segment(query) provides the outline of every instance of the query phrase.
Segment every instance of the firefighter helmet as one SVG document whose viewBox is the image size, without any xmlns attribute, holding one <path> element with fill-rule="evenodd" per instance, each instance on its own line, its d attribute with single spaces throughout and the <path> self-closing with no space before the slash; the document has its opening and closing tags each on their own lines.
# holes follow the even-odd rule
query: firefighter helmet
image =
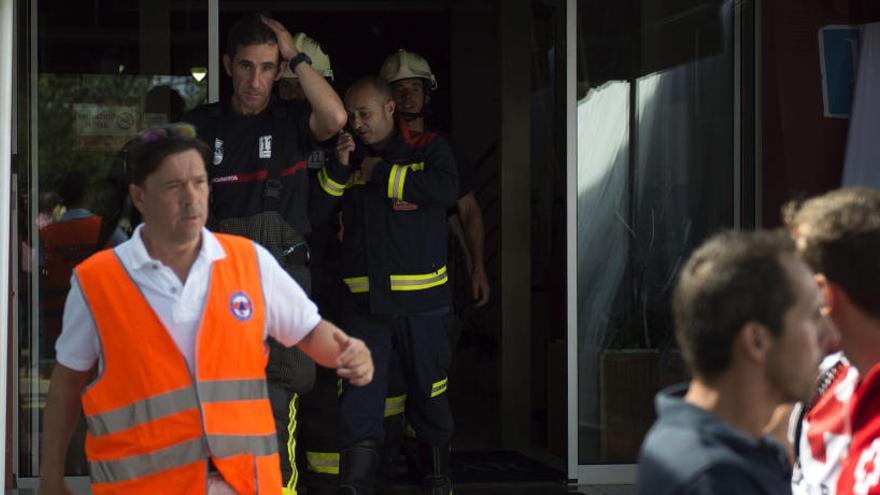
<svg viewBox="0 0 880 495">
<path fill-rule="evenodd" d="M 425 58 L 415 53 L 400 49 L 385 60 L 380 70 L 380 76 L 389 83 L 404 79 L 415 78 L 420 78 L 429 82 L 431 91 L 437 89 L 437 82 L 435 76 L 432 72 L 429 64 Z"/>
<path fill-rule="evenodd" d="M 310 58 L 312 67 L 320 74 L 327 79 L 334 80 L 334 76 L 329 57 L 318 42 L 304 33 L 297 33 L 294 39 L 295 46 L 298 50 L 307 54 Z M 296 78 L 296 76 L 290 69 L 290 67 L 286 67 L 284 72 L 281 78 Z"/>
</svg>

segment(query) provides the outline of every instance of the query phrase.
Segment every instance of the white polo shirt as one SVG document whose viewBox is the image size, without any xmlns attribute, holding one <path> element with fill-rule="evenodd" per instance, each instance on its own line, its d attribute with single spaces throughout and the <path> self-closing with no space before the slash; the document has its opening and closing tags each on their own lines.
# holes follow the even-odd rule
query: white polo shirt
<svg viewBox="0 0 880 495">
<path fill-rule="evenodd" d="M 207 229 L 203 229 L 201 248 L 184 284 L 169 267 L 150 257 L 141 238 L 142 225 L 134 231 L 131 239 L 114 248 L 114 252 L 172 338 L 191 369 L 195 352 L 195 340 L 207 295 L 212 263 L 227 256 L 218 240 Z M 265 335 L 270 336 L 285 346 L 293 346 L 318 325 L 321 319 L 316 306 L 299 286 L 265 248 L 255 243 L 264 298 L 266 319 Z M 88 371 L 101 357 L 100 342 L 93 317 L 85 301 L 74 272 L 64 310 L 62 332 L 56 343 L 56 359 L 61 364 L 76 371 Z"/>
</svg>

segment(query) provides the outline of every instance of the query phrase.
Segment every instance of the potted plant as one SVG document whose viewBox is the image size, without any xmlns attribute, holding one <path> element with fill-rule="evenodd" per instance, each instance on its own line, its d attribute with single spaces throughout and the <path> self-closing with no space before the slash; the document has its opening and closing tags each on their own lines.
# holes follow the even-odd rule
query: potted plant
<svg viewBox="0 0 880 495">
<path fill-rule="evenodd" d="M 657 250 L 641 249 L 637 239 L 632 239 L 627 273 L 623 278 L 601 346 L 599 361 L 599 408 L 601 457 L 604 462 L 621 463 L 635 462 L 643 438 L 655 419 L 654 398 L 658 390 L 670 384 L 683 380 L 684 369 L 680 354 L 675 344 L 670 299 L 681 256 L 672 257 L 673 263 L 665 262 L 671 257 Z"/>
</svg>

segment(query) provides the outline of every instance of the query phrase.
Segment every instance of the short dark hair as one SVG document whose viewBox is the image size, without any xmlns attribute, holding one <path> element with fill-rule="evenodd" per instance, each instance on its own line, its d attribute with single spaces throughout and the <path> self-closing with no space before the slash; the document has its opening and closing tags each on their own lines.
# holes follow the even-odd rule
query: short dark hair
<svg viewBox="0 0 880 495">
<path fill-rule="evenodd" d="M 234 58 L 239 48 L 239 47 L 266 44 L 278 44 L 276 33 L 261 20 L 261 15 L 271 17 L 267 12 L 248 14 L 236 21 L 227 34 L 226 52 L 230 58 Z"/>
<path fill-rule="evenodd" d="M 211 150 L 204 142 L 197 138 L 193 138 L 172 136 L 149 142 L 135 142 L 128 147 L 126 161 L 129 173 L 129 182 L 142 187 L 148 176 L 155 172 L 164 160 L 171 155 L 195 149 L 201 156 L 205 164 L 209 163 L 209 158 L 211 154 Z"/>
<path fill-rule="evenodd" d="M 696 250 L 680 272 L 673 299 L 676 334 L 685 361 L 693 375 L 711 380 L 728 369 L 731 363 L 732 343 L 747 322 L 763 323 L 775 336 L 783 332 L 785 312 L 797 301 L 790 277 L 782 264 L 783 255 L 795 255 L 794 244 L 782 230 L 753 232 L 725 231 L 712 237 Z"/>
<path fill-rule="evenodd" d="M 359 77 L 355 82 L 351 84 L 346 92 L 346 96 L 353 91 L 364 87 L 368 87 L 376 91 L 380 97 L 384 97 L 386 101 L 393 100 L 393 93 L 390 84 L 378 75 L 371 75 L 373 74 Z"/>
<path fill-rule="evenodd" d="M 798 251 L 806 262 L 815 272 L 823 274 L 826 279 L 839 285 L 859 308 L 875 317 L 880 317 L 880 233 L 880 192 L 866 188 L 843 188 L 800 202 L 791 202 L 784 207 L 783 217 L 797 243 Z"/>
</svg>

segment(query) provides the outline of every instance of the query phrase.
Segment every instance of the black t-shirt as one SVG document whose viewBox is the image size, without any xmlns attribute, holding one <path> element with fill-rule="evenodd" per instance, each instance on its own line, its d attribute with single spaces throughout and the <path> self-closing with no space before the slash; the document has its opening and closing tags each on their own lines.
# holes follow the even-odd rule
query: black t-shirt
<svg viewBox="0 0 880 495">
<path fill-rule="evenodd" d="M 279 210 L 281 214 L 292 227 L 304 234 L 311 230 L 308 213 L 309 180 L 307 170 L 308 158 L 316 148 L 309 126 L 310 106 L 306 101 L 285 102 L 273 98 L 265 110 L 257 115 L 245 116 L 235 113 L 227 102 L 200 106 L 185 116 L 184 120 L 196 126 L 199 137 L 206 141 L 213 150 L 213 159 L 208 168 L 211 190 L 210 213 L 215 220 L 256 215 L 264 210 L 263 197 L 272 152 L 278 153 L 279 144 L 273 140 L 283 139 L 283 159 L 279 168 L 282 185 Z"/>
</svg>

